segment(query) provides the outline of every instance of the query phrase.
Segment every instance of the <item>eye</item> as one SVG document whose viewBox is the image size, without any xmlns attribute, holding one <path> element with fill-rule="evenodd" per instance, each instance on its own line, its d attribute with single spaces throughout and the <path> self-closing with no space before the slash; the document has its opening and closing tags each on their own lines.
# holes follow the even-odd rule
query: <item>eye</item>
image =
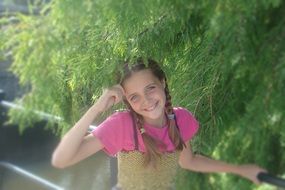
<svg viewBox="0 0 285 190">
<path fill-rule="evenodd" d="M 147 91 L 151 91 L 155 89 L 157 87 L 153 85 L 148 87 L 147 86 Z"/>
<path fill-rule="evenodd" d="M 133 102 L 134 102 L 138 101 L 139 97 L 136 95 L 134 95 L 130 97 L 130 101 Z"/>
</svg>

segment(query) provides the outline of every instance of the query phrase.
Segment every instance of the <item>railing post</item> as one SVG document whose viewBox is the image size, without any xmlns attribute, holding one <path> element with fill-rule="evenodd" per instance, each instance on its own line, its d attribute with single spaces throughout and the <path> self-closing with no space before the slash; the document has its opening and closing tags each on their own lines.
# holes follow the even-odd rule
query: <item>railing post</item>
<svg viewBox="0 0 285 190">
<path fill-rule="evenodd" d="M 118 164 L 117 157 L 110 157 L 110 182 L 111 188 L 115 186 L 117 183 L 118 166 Z"/>
</svg>

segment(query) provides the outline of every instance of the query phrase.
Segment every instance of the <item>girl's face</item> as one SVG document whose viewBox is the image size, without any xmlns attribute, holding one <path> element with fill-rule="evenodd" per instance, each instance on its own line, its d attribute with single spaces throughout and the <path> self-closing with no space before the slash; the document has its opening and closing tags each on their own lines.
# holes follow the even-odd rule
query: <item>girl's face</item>
<svg viewBox="0 0 285 190">
<path fill-rule="evenodd" d="M 152 74 L 151 70 L 145 69 L 134 73 L 128 78 L 123 82 L 123 87 L 125 91 L 126 98 L 129 103 L 135 112 L 143 116 L 145 122 L 153 125 L 160 126 L 164 125 L 165 121 L 165 114 L 164 114 L 166 98 L 165 93 L 165 81 L 160 81 L 157 77 Z"/>
</svg>

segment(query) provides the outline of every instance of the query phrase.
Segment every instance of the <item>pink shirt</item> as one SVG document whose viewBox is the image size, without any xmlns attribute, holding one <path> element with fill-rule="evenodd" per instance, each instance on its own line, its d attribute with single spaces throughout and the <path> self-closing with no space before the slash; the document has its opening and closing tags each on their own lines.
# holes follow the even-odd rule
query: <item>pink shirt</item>
<svg viewBox="0 0 285 190">
<path fill-rule="evenodd" d="M 109 117 L 97 127 L 92 131 L 92 134 L 99 139 L 104 146 L 104 150 L 107 154 L 112 156 L 116 155 L 119 151 L 128 151 L 135 150 L 135 143 L 133 131 L 133 122 L 130 114 L 127 110 L 122 112 L 117 112 Z M 188 110 L 177 106 L 174 110 L 176 117 L 177 124 L 182 138 L 184 142 L 189 141 L 196 133 L 198 131 L 199 125 L 197 121 Z M 168 132 L 168 127 L 164 126 L 160 128 L 155 127 L 149 124 L 145 124 L 144 127 L 147 133 L 151 136 L 163 142 L 166 146 L 164 151 L 169 152 L 175 150 L 175 148 L 169 137 Z M 145 147 L 140 133 L 137 128 L 138 140 L 138 147 L 140 152 L 145 152 Z"/>
</svg>

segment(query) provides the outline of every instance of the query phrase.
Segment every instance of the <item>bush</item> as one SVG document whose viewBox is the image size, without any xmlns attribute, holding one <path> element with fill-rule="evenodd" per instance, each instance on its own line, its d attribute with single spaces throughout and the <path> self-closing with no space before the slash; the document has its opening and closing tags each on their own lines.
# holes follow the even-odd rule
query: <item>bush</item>
<svg viewBox="0 0 285 190">
<path fill-rule="evenodd" d="M 87 1 L 63 0 L 61 1 L 52 1 L 41 9 L 40 15 L 14 15 L 12 23 L 8 16 L 1 19 L 1 52 L 11 52 L 13 61 L 11 69 L 19 78 L 22 85 L 30 87 L 30 91 L 19 100 L 24 107 L 43 111 L 62 117 L 64 120 L 55 131 L 62 133 L 69 129 L 82 114 L 84 109 L 92 104 L 100 94 L 102 87 L 114 84 L 114 76 L 123 60 L 139 56 L 152 58 L 160 61 L 167 74 L 174 105 L 184 106 L 194 113 L 200 122 L 200 132 L 193 141 L 194 149 L 210 156 L 234 163 L 254 162 L 277 174 L 285 173 L 285 138 L 284 117 L 285 103 L 284 99 L 285 89 L 285 19 L 284 14 L 285 2 L 279 0 L 257 1 L 215 1 L 175 0 L 115 1 L 107 0 Z M 237 182 L 236 176 L 212 175 L 204 175 L 181 172 L 176 185 L 181 189 L 229 189 L 255 189 L 253 185 L 242 179 Z M 11 111 L 11 122 L 19 122 L 22 130 L 34 119 L 33 114 L 21 114 Z"/>
</svg>

